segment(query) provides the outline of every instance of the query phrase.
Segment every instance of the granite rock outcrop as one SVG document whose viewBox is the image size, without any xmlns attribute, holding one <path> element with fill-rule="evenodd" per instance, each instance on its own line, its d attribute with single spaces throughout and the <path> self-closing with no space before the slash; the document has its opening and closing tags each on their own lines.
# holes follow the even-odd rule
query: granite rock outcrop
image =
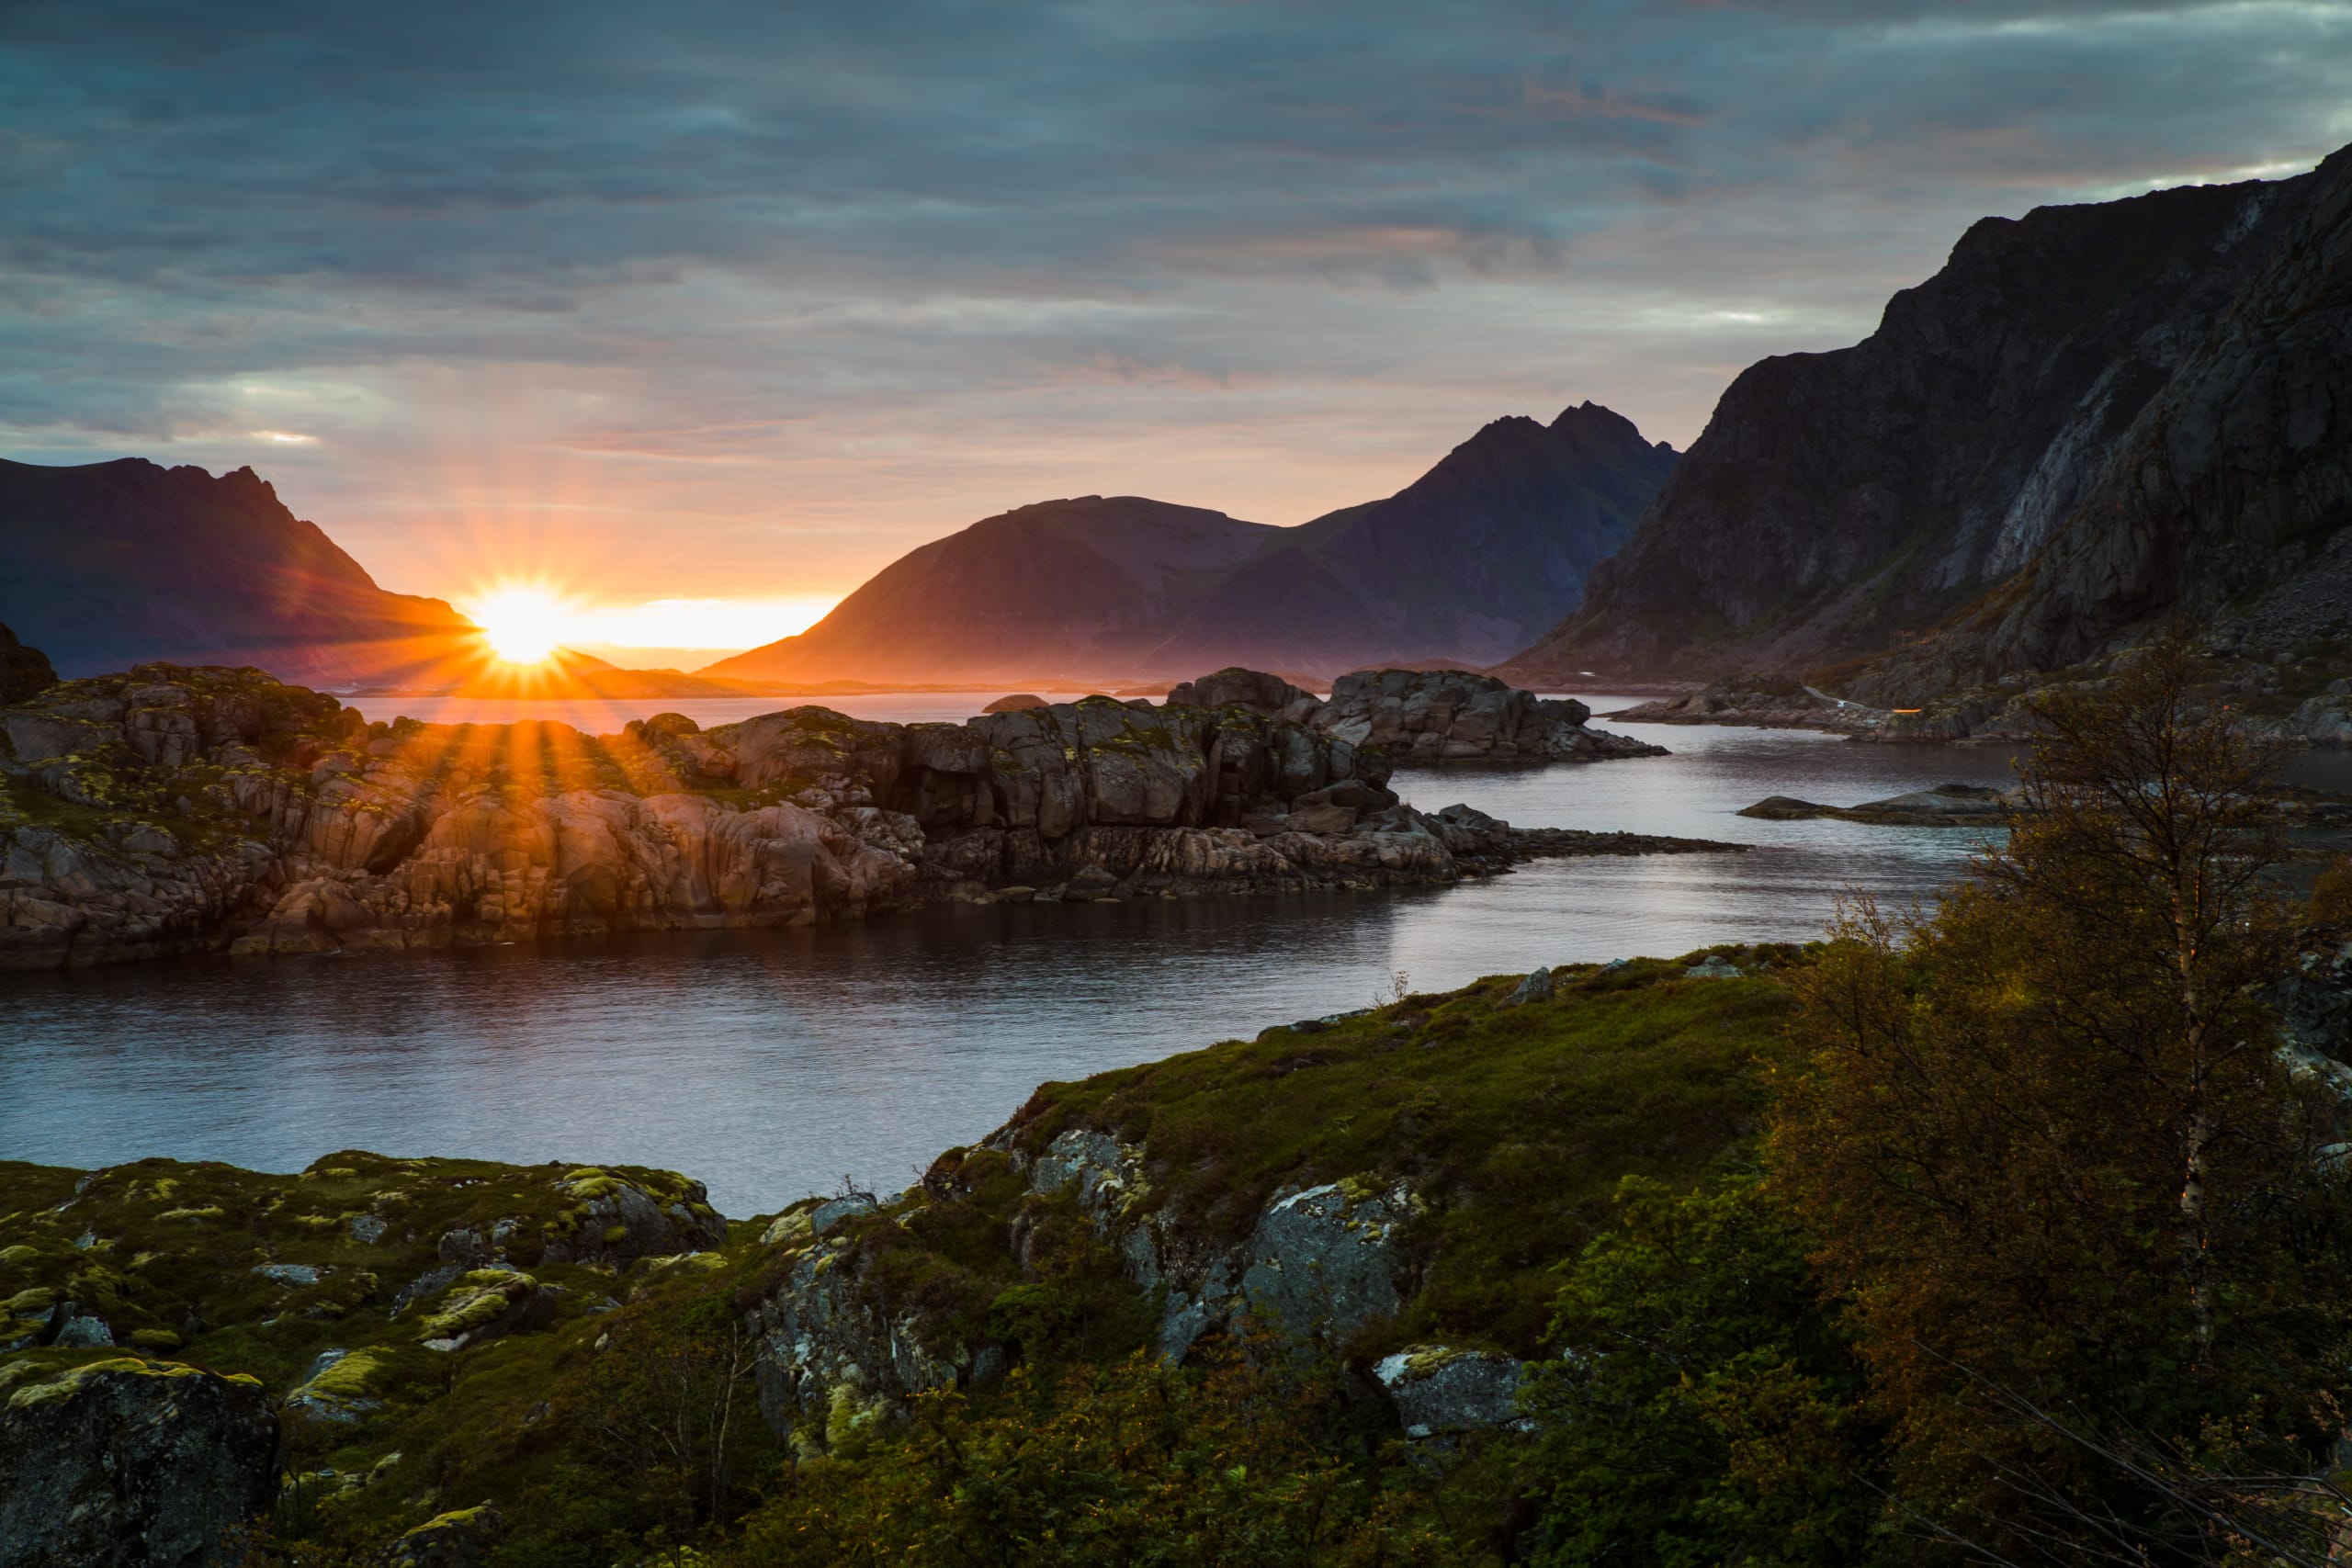
<svg viewBox="0 0 2352 1568">
<path fill-rule="evenodd" d="M 1116 1258 L 1128 1282 L 1157 1306 L 1156 1348 L 1170 1362 L 1182 1361 L 1206 1333 L 1266 1334 L 1303 1353 L 1338 1348 L 1371 1324 L 1396 1315 L 1412 1287 L 1403 1235 L 1420 1209 L 1408 1185 L 1342 1181 L 1278 1193 L 1239 1243 L 1207 1236 L 1148 1208 L 1145 1150 L 1092 1128 L 1065 1130 L 1033 1156 L 1021 1153 L 1010 1127 L 982 1145 L 1010 1156 L 1035 1202 L 1070 1202 Z M 786 1269 L 745 1321 L 758 1343 L 756 1371 L 762 1413 L 775 1431 L 804 1450 L 818 1450 L 861 1427 L 898 1416 L 915 1394 L 985 1381 L 1006 1365 L 1006 1347 L 986 1341 L 939 1347 L 926 1341 L 918 1311 L 891 1304 L 875 1281 L 875 1252 L 852 1233 L 822 1236 L 787 1214 L 769 1235 L 785 1257 Z M 1007 1237 L 1016 1253 L 1024 1246 L 1022 1223 Z"/>
</svg>

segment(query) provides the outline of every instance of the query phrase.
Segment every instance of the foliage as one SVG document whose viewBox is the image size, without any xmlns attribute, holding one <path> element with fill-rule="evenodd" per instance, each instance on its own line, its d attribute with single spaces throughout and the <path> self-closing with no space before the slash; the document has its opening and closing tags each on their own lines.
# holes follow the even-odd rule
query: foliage
<svg viewBox="0 0 2352 1568">
<path fill-rule="evenodd" d="M 1743 1170 L 1689 1192 L 1635 1178 L 1620 1187 L 1618 1224 L 1591 1242 L 1567 1270 L 1552 1330 L 1563 1354 L 1538 1368 L 1522 1400 L 1544 1431 L 1530 1472 L 1544 1509 L 1532 1537 L 1539 1564 L 1641 1562 L 1669 1567 L 1737 1562 L 1770 1568 L 1856 1562 L 1879 1510 L 1873 1482 L 1876 1427 L 1860 1411 L 1861 1372 L 1834 1316 L 1821 1305 L 1803 1236 L 1785 1212 L 1768 1201 L 1756 1173 Z"/>
<path fill-rule="evenodd" d="M 1140 1354 L 1106 1367 L 1073 1366 L 1054 1376 L 1017 1370 L 999 1400 L 984 1406 L 951 1392 L 923 1395 L 906 1433 L 857 1454 L 805 1463 L 752 1517 L 726 1562 L 1035 1568 L 1154 1565 L 1445 1564 L 1464 1561 L 1434 1532 L 1410 1518 L 1408 1480 L 1373 1464 L 1349 1461 L 1337 1439 L 1349 1422 L 1332 1382 L 1255 1369 L 1236 1355 L 1180 1371 Z"/>
<path fill-rule="evenodd" d="M 1794 981 L 1807 1069 L 1782 1075 L 1767 1145 L 1773 1180 L 1810 1231 L 1825 1287 L 1843 1302 L 1871 1370 L 1873 1404 L 1894 1421 L 1894 1476 L 1915 1521 L 1986 1549 L 2040 1560 L 2077 1558 L 2094 1536 L 2170 1540 L 2177 1504 L 2079 1439 L 2123 1435 L 2146 1451 L 2202 1454 L 2221 1441 L 2314 1469 L 2336 1429 L 2346 1388 L 2346 1192 L 2317 1150 L 2334 1138 L 2334 1111 L 2289 1081 L 2256 987 L 2281 969 L 2283 924 L 2261 890 L 2277 846 L 2252 789 L 2267 759 L 2241 728 L 2190 703 L 2190 660 L 2176 641 L 2151 650 L 2098 693 L 2047 699 L 2017 829 L 1929 918 L 1898 921 L 1864 904 L 1847 912 L 1823 961 Z"/>
<path fill-rule="evenodd" d="M 577 1492 L 584 1471 L 592 1489 L 630 1499 L 629 1517 L 643 1537 L 682 1541 L 729 1524 L 755 1459 L 774 1450 L 760 1422 L 752 1386 L 754 1341 L 721 1299 L 692 1298 L 657 1309 L 624 1314 L 608 1333 L 585 1373 L 568 1382 L 554 1417 L 572 1437 L 570 1483 L 556 1490 Z"/>
<path fill-rule="evenodd" d="M 2309 897 L 2307 918 L 2314 925 L 2333 926 L 2352 925 L 2352 854 L 2339 857 L 2323 870 L 2314 882 Z"/>
</svg>

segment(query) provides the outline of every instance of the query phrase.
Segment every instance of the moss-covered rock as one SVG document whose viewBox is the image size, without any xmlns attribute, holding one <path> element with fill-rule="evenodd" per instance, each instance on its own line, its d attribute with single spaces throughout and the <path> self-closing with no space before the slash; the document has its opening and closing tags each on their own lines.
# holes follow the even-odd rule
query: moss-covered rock
<svg viewBox="0 0 2352 1568">
<path fill-rule="evenodd" d="M 0 1561 L 15 1568 L 204 1568 L 243 1561 L 241 1532 L 266 1511 L 277 1488 L 278 1427 L 258 1382 L 219 1376 L 193 1366 L 116 1358 L 62 1365 L 16 1364 L 0 1413 Z"/>
</svg>

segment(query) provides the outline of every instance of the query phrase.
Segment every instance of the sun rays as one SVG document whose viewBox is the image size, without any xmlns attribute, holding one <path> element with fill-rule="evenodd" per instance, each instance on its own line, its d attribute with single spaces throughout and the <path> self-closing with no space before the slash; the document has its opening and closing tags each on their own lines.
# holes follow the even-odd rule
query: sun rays
<svg viewBox="0 0 2352 1568">
<path fill-rule="evenodd" d="M 570 634 L 571 614 L 561 597 L 544 584 L 503 583 L 469 604 L 467 612 L 481 627 L 492 650 L 500 660 L 512 665 L 531 666 L 545 663 Z"/>
</svg>

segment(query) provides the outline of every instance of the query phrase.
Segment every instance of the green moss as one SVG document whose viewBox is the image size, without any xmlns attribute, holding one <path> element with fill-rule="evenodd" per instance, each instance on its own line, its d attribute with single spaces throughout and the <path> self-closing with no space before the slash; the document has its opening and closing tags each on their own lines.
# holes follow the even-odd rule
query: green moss
<svg viewBox="0 0 2352 1568">
<path fill-rule="evenodd" d="M 144 1360 L 133 1358 L 116 1358 L 78 1363 L 50 1381 L 33 1382 L 17 1389 L 9 1396 L 9 1408 L 19 1409 L 68 1400 L 91 1380 L 102 1374 L 124 1374 L 160 1379 L 199 1378 L 205 1375 L 202 1369 L 177 1363 Z"/>
<path fill-rule="evenodd" d="M 362 1348 L 345 1355 L 303 1385 L 298 1393 L 335 1403 L 346 1403 L 367 1398 L 378 1392 L 387 1369 L 387 1359 L 377 1351 Z"/>
<path fill-rule="evenodd" d="M 421 1337 L 430 1338 L 457 1337 L 494 1321 L 536 1287 L 536 1280 L 529 1275 L 491 1271 L 474 1271 L 466 1275 L 442 1296 L 439 1309 L 420 1325 Z"/>
</svg>

